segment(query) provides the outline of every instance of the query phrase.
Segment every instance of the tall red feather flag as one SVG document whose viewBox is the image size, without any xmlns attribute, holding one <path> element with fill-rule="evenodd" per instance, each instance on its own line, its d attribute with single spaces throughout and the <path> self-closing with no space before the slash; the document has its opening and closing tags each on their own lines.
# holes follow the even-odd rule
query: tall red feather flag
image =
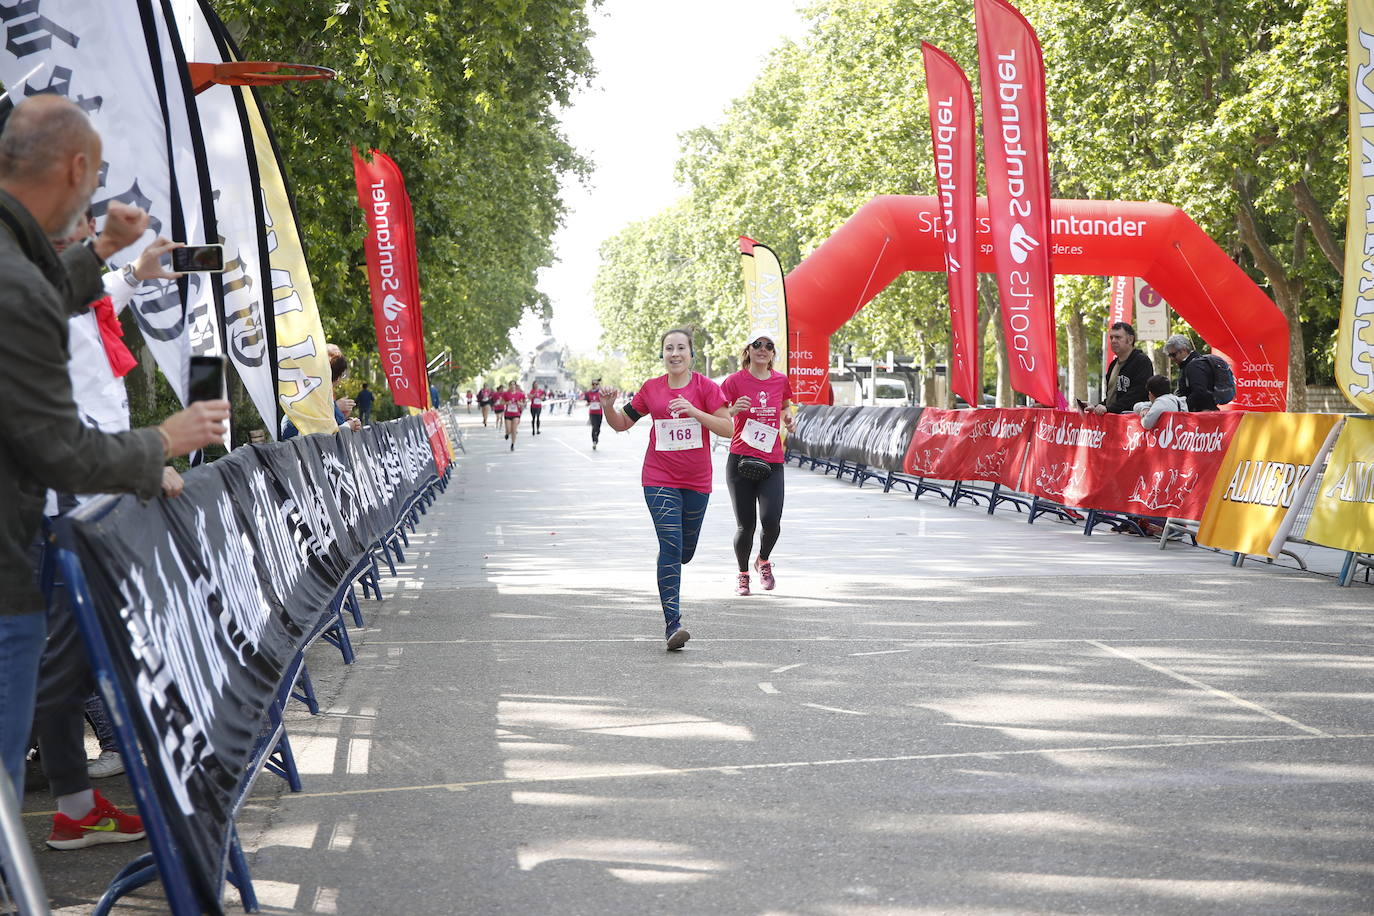
<svg viewBox="0 0 1374 916">
<path fill-rule="evenodd" d="M 369 222 L 365 248 L 379 356 L 395 404 L 425 410 L 429 405 L 429 390 L 413 214 L 402 174 L 396 163 L 380 151 L 372 150 L 372 163 L 364 161 L 353 149 L 353 162 L 359 202 Z"/>
<path fill-rule="evenodd" d="M 951 344 L 950 389 L 973 407 L 981 405 L 981 347 L 978 338 L 978 318 L 975 228 L 976 190 L 976 127 L 972 89 L 963 69 L 950 57 L 932 44 L 922 43 L 933 151 L 949 297 Z"/>
<path fill-rule="evenodd" d="M 994 258 L 1013 387 L 1043 405 L 1054 406 L 1059 401 L 1053 280 L 1051 268 L 1050 190 L 1043 59 L 1036 33 L 1022 15 L 1004 0 L 975 0 L 981 90 L 985 172 Z"/>
</svg>

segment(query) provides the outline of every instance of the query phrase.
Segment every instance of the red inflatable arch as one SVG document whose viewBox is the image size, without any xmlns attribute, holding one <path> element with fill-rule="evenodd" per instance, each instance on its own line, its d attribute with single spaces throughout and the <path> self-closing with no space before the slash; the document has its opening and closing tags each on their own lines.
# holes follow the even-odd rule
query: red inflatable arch
<svg viewBox="0 0 1374 916">
<path fill-rule="evenodd" d="M 1233 408 L 1274 411 L 1286 409 L 1289 348 L 1289 324 L 1276 305 L 1181 209 L 1161 203 L 1056 200 L 1052 202 L 1052 267 L 1056 274 L 1141 276 L 1219 353 L 1232 363 L 1238 386 Z M 868 202 L 785 278 L 789 321 L 789 375 L 800 403 L 828 403 L 829 337 L 902 272 L 944 270 L 937 199 L 929 196 L 879 196 Z M 985 198 L 978 205 L 979 271 L 994 272 Z"/>
</svg>

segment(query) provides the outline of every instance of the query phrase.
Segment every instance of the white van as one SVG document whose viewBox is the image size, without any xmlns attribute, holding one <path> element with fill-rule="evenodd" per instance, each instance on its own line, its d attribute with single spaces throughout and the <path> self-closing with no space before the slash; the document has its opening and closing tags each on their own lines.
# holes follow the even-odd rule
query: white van
<svg viewBox="0 0 1374 916">
<path fill-rule="evenodd" d="M 834 403 L 838 406 L 865 405 L 886 406 L 909 406 L 915 403 L 909 380 L 903 376 L 884 373 L 880 371 L 876 379 L 876 398 L 873 389 L 875 380 L 865 372 L 865 366 L 858 370 L 858 379 L 849 373 L 830 372 L 830 382 L 834 395 Z"/>
</svg>

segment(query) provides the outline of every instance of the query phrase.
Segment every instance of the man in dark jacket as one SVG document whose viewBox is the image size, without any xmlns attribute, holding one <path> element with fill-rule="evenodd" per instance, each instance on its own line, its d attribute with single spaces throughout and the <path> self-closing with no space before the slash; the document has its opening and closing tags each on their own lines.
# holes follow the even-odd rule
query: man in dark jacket
<svg viewBox="0 0 1374 916">
<path fill-rule="evenodd" d="M 1214 383 L 1214 369 L 1202 355 L 1195 352 L 1189 337 L 1180 334 L 1169 337 L 1163 348 L 1165 355 L 1179 367 L 1180 376 L 1177 394 L 1186 400 L 1189 412 L 1219 411 L 1218 406 L 1212 394 L 1212 387 Z"/>
<path fill-rule="evenodd" d="M 0 362 L 0 389 L 7 392 L 6 410 L 0 412 L 0 759 L 17 789 L 22 790 L 23 764 L 32 714 L 37 665 L 46 635 L 45 607 L 29 553 L 39 529 L 47 487 L 68 493 L 131 492 L 150 499 L 161 492 L 164 461 L 222 439 L 229 406 L 227 401 L 199 402 L 156 427 L 106 435 L 80 423 L 67 372 L 67 317 L 101 296 L 105 259 L 136 241 L 148 226 L 148 215 L 137 208 L 111 203 L 102 235 L 91 244 L 73 245 L 59 258 L 48 239 L 68 235 L 87 207 L 99 180 L 101 141 L 78 106 L 51 94 L 25 100 L 12 112 L 0 137 Z M 97 804 L 93 832 L 106 833 L 111 816 Z"/>
<path fill-rule="evenodd" d="M 1155 374 L 1151 360 L 1142 352 L 1135 347 L 1136 334 L 1131 324 L 1124 322 L 1117 322 L 1111 325 L 1108 336 L 1109 347 L 1114 356 L 1108 367 L 1105 377 L 1103 402 L 1092 408 L 1093 412 L 1099 415 L 1107 413 L 1123 414 L 1131 412 L 1136 403 L 1147 400 L 1146 384 L 1149 378 Z"/>
</svg>

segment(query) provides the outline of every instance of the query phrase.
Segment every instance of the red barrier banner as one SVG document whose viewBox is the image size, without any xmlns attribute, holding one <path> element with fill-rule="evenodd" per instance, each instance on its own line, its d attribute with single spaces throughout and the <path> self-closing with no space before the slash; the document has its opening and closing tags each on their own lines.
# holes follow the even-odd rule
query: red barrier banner
<svg viewBox="0 0 1374 916">
<path fill-rule="evenodd" d="M 1050 260 L 1050 191 L 1043 63 L 1039 42 L 1030 24 L 1005 0 L 975 0 L 982 102 L 985 171 L 993 252 L 1000 297 L 1000 309 L 1009 351 L 1011 386 L 1044 406 L 1056 405 L 1058 397 L 1053 281 Z"/>
<path fill-rule="evenodd" d="M 382 152 L 372 149 L 373 162 L 367 163 L 353 149 L 353 162 L 359 203 L 367 216 L 368 226 L 365 248 L 378 348 L 382 366 L 396 405 L 424 409 L 429 407 L 429 391 L 412 209 L 400 168 Z"/>
<path fill-rule="evenodd" d="M 948 387 L 973 407 L 981 406 L 981 348 L 978 336 L 978 317 L 975 214 L 977 193 L 975 117 L 971 86 L 964 72 L 954 60 L 935 46 L 922 42 L 922 46 L 944 251 L 951 325 L 951 362 Z"/>
<path fill-rule="evenodd" d="M 431 450 L 433 454 L 437 474 L 442 476 L 450 463 L 450 459 L 447 442 L 442 423 L 436 411 L 428 410 L 422 414 L 424 425 Z"/>
<path fill-rule="evenodd" d="M 945 480 L 977 480 L 997 483 L 1018 490 L 1034 417 L 1041 412 L 1031 409 L 951 410 L 925 408 L 922 412 L 906 455 L 903 472 L 910 475 Z"/>
<path fill-rule="evenodd" d="M 1036 411 L 1022 490 L 1070 506 L 1149 516 L 1201 520 L 1215 479 L 1243 414 L 1234 412 L 1168 413 L 1148 432 L 1134 414 L 1100 416 L 1058 411 Z"/>
</svg>

